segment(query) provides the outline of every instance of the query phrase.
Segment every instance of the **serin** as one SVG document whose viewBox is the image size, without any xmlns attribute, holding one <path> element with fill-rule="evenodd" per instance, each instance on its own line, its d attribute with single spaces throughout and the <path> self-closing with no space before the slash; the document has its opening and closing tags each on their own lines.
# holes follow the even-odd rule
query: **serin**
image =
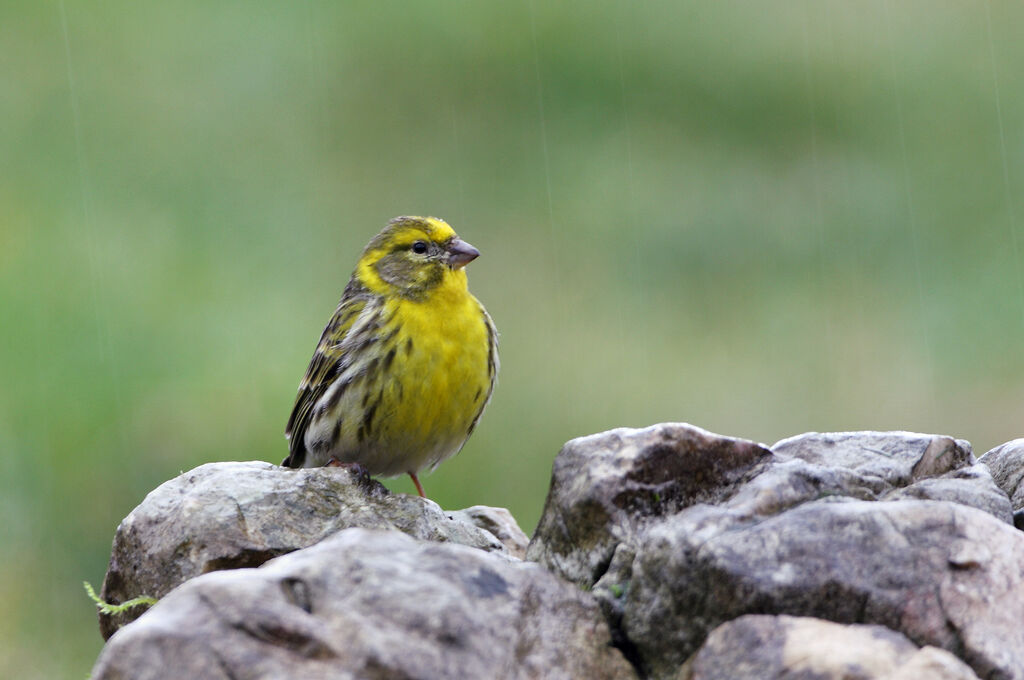
<svg viewBox="0 0 1024 680">
<path fill-rule="evenodd" d="M 370 475 L 391 476 L 409 473 L 421 497 L 425 495 L 416 474 L 458 453 L 474 430 L 493 391 L 499 364 L 496 328 L 483 306 L 468 290 L 465 266 L 479 255 L 479 250 L 461 240 L 445 221 L 430 217 L 403 216 L 394 219 L 365 247 L 335 312 L 324 330 L 302 382 L 286 430 L 290 452 L 281 465 L 292 467 L 315 467 L 333 463 L 361 465 Z"/>
</svg>

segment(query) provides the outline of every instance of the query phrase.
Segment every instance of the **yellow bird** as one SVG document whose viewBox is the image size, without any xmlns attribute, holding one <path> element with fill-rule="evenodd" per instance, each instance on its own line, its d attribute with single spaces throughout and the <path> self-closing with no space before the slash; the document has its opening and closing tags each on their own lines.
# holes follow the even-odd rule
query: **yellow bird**
<svg viewBox="0 0 1024 680">
<path fill-rule="evenodd" d="M 409 473 L 421 497 L 425 495 L 416 474 L 456 454 L 473 432 L 491 396 L 498 371 L 497 333 L 490 315 L 468 289 L 465 266 L 479 255 L 478 250 L 458 237 L 449 224 L 435 217 L 396 217 L 367 244 L 346 287 L 337 308 L 323 332 L 301 384 L 286 430 L 290 453 L 281 465 L 297 468 L 339 464 L 359 464 L 371 475 L 392 476 Z"/>
</svg>

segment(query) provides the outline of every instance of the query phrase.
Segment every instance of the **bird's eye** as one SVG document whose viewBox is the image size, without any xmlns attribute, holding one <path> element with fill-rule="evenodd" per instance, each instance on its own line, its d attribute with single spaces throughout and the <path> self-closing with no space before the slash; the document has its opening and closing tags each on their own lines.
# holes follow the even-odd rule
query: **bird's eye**
<svg viewBox="0 0 1024 680">
<path fill-rule="evenodd" d="M 418 254 L 422 254 L 427 252 L 427 246 L 426 242 L 422 241 L 416 241 L 412 246 L 412 251 Z"/>
</svg>

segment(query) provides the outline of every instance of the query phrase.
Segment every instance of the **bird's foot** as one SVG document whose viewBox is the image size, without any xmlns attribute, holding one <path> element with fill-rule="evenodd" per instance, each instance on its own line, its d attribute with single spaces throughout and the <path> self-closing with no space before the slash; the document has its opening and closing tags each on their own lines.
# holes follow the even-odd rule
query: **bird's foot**
<svg viewBox="0 0 1024 680">
<path fill-rule="evenodd" d="M 323 467 L 338 467 L 346 470 L 355 477 L 358 483 L 363 484 L 370 482 L 370 476 L 368 471 L 362 464 L 355 462 L 343 462 L 333 457 L 332 456 Z"/>
</svg>

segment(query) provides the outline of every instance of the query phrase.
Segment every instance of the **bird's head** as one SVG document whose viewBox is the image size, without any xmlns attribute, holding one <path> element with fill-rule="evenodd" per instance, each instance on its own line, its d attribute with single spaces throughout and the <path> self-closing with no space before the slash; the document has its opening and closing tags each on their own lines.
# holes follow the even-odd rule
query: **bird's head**
<svg viewBox="0 0 1024 680">
<path fill-rule="evenodd" d="M 430 217 L 403 216 L 392 219 L 367 245 L 357 265 L 356 274 L 363 284 L 376 293 L 394 293 L 410 299 L 422 299 L 438 286 L 460 286 L 463 291 L 466 287 L 466 278 L 463 267 L 479 255 L 478 250 L 458 237 L 452 227 L 442 220 Z"/>
</svg>

